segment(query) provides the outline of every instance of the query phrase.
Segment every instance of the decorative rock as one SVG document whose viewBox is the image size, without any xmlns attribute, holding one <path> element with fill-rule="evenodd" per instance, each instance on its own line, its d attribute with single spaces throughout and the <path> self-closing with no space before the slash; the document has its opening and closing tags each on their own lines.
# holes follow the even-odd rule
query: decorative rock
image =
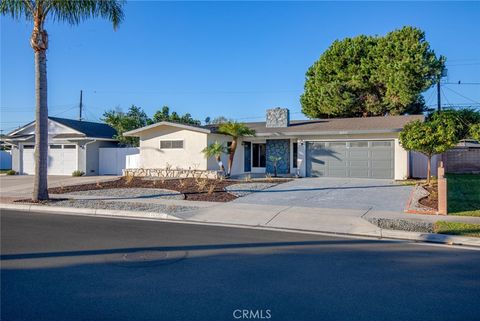
<svg viewBox="0 0 480 321">
<path fill-rule="evenodd" d="M 274 183 L 253 182 L 251 182 L 253 183 L 247 183 L 233 184 L 226 187 L 225 188 L 226 191 L 238 197 L 242 197 L 252 193 L 260 191 L 274 186 L 278 184 Z"/>
<path fill-rule="evenodd" d="M 73 192 L 68 194 L 77 195 L 95 196 L 104 197 L 113 197 L 131 198 L 144 197 L 166 199 L 171 199 L 182 200 L 185 198 L 184 194 L 180 193 L 176 191 L 166 189 L 144 188 L 113 188 L 109 189 L 90 190 Z"/>
</svg>

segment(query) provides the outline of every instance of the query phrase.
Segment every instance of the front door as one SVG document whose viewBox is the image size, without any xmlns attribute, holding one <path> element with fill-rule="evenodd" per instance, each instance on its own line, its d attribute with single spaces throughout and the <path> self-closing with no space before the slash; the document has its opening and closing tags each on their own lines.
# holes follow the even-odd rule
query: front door
<svg viewBox="0 0 480 321">
<path fill-rule="evenodd" d="M 252 146 L 252 169 L 253 171 L 257 170 L 257 172 L 263 172 L 265 171 L 266 163 L 266 144 L 264 143 L 253 143 Z"/>
</svg>

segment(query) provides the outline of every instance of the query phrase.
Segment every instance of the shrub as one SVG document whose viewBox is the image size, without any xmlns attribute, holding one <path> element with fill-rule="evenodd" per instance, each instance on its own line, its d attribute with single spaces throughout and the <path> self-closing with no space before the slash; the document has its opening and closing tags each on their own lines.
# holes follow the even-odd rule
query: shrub
<svg viewBox="0 0 480 321">
<path fill-rule="evenodd" d="M 76 170 L 72 172 L 72 176 L 75 177 L 79 177 L 85 175 L 85 172 L 78 170 Z"/>
<path fill-rule="evenodd" d="M 7 175 L 16 175 L 17 173 L 15 170 L 11 169 L 7 171 L 6 174 Z"/>
</svg>

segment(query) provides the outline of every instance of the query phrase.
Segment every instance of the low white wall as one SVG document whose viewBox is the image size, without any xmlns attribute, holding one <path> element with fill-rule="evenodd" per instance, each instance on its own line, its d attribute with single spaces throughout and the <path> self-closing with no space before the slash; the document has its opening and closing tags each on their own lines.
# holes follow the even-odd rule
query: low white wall
<svg viewBox="0 0 480 321">
<path fill-rule="evenodd" d="M 404 149 L 399 143 L 399 139 L 395 139 L 394 142 L 394 179 L 397 180 L 403 180 L 408 178 L 409 176 L 409 152 Z"/>
<path fill-rule="evenodd" d="M 99 175 L 122 175 L 123 170 L 126 168 L 126 162 L 127 156 L 132 155 L 138 156 L 139 152 L 139 148 L 99 148 Z M 133 167 L 136 168 L 137 166 Z"/>
<path fill-rule="evenodd" d="M 8 169 L 12 169 L 12 156 L 10 151 L 5 151 L 1 150 L 0 153 L 0 169 L 4 170 Z"/>
</svg>

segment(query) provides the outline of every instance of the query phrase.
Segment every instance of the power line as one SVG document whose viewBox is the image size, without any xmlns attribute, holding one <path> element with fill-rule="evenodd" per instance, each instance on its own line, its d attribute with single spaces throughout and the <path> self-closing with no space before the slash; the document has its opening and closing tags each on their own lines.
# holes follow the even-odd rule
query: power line
<svg viewBox="0 0 480 321">
<path fill-rule="evenodd" d="M 480 82 L 462 82 L 458 81 L 460 82 L 444 82 L 441 84 L 454 85 L 480 85 Z"/>
<path fill-rule="evenodd" d="M 443 87 L 462 97 L 472 102 L 480 104 L 480 102 L 474 100 L 462 94 L 461 94 L 454 90 L 450 88 L 447 87 Z"/>
</svg>

